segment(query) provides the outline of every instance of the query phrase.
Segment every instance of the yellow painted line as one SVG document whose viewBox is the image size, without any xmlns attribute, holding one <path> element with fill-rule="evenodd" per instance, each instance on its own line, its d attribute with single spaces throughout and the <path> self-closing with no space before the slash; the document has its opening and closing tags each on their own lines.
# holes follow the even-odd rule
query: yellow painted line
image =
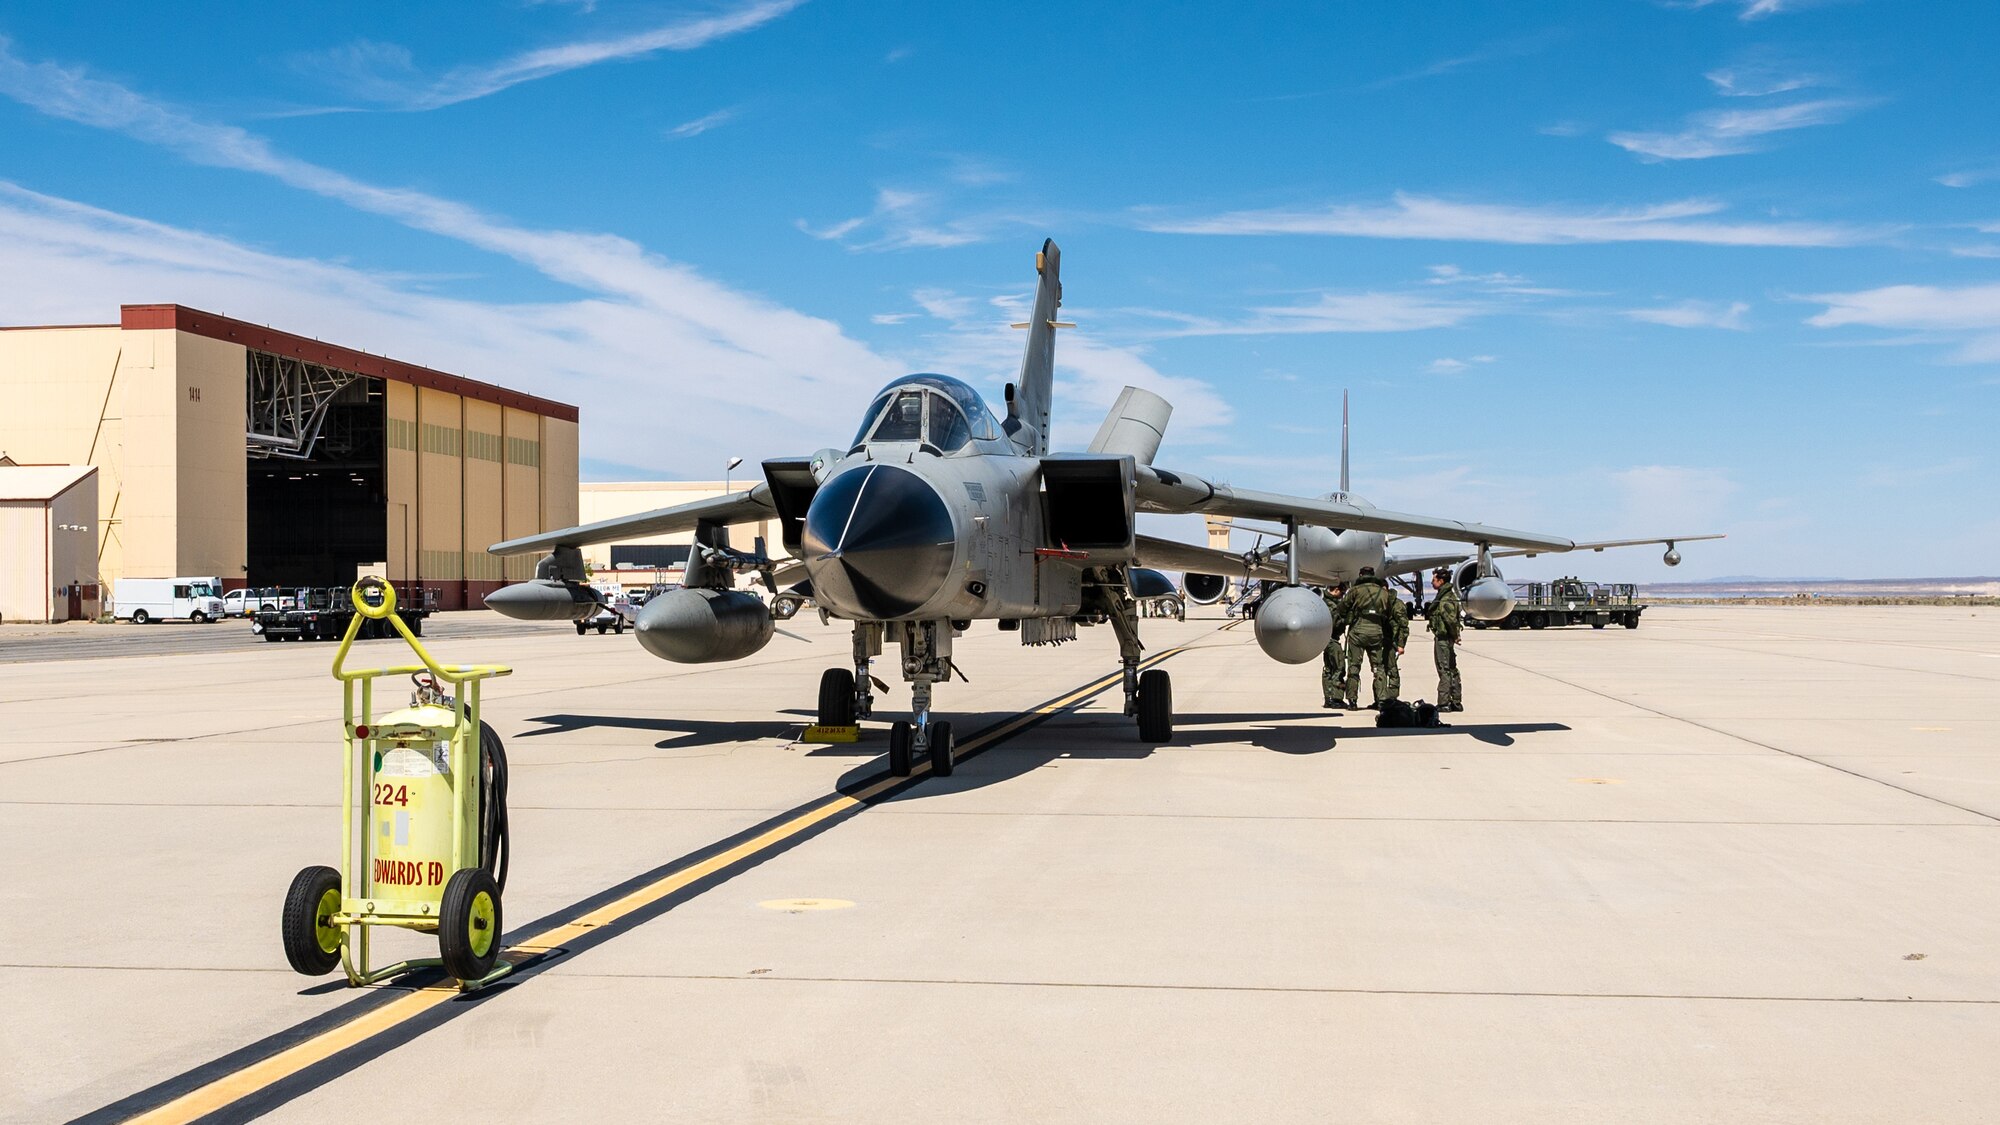
<svg viewBox="0 0 2000 1125">
<path fill-rule="evenodd" d="M 441 985 L 422 989 L 303 1042 L 131 1119 L 136 1124 L 191 1122 L 398 1025 L 460 994 L 455 985 Z"/>
<path fill-rule="evenodd" d="M 129 1120 L 147 1125 L 193 1122 L 420 1015 L 462 994 L 454 984 L 423 988 L 196 1089 Z M 515 960 L 546 952 L 622 918 L 848 810 L 865 804 L 889 789 L 930 772 L 928 760 L 917 763 L 910 778 L 886 777 L 853 794 L 841 794 L 735 847 L 662 878 L 584 916 L 532 936 L 505 951 Z M 969 752 L 1005 737 L 1039 717 L 1060 711 L 1119 682 L 1121 675 L 1113 673 L 966 741 L 962 749 Z M 1142 667 L 1159 663 L 1186 648 L 1180 645 L 1141 662 Z"/>
</svg>

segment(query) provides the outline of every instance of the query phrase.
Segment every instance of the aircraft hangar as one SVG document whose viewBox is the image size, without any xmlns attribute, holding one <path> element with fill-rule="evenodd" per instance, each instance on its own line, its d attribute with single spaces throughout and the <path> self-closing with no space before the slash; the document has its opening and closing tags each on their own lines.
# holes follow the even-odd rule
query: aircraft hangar
<svg viewBox="0 0 2000 1125">
<path fill-rule="evenodd" d="M 578 523 L 578 409 L 573 405 L 176 304 L 122 305 L 118 323 L 0 328 L 0 451 L 19 464 L 93 466 L 99 471 L 96 586 L 112 597 L 123 576 L 220 578 L 224 587 L 346 585 L 366 571 L 436 591 L 440 608 L 477 607 L 486 592 L 533 574 L 534 558 L 498 560 L 484 551 L 492 542 Z"/>
</svg>

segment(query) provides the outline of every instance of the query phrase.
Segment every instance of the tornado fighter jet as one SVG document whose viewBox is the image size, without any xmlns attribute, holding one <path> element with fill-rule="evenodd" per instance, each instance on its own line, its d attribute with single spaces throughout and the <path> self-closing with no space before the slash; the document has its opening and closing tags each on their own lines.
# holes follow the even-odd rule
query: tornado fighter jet
<svg viewBox="0 0 2000 1125">
<path fill-rule="evenodd" d="M 1273 580 L 1282 584 L 1261 602 L 1255 637 L 1270 658 L 1299 665 L 1319 656 L 1333 627 L 1323 600 L 1303 583 L 1328 580 L 1308 528 L 1374 536 L 1415 536 L 1469 544 L 1474 561 L 1467 602 L 1474 614 L 1504 616 L 1513 603 L 1490 565 L 1494 547 L 1524 552 L 1569 551 L 1578 545 L 1567 538 L 1375 508 L 1338 495 L 1311 498 L 1239 489 L 1154 464 L 1172 409 L 1164 398 L 1127 387 L 1086 450 L 1050 450 L 1055 340 L 1062 297 L 1059 249 L 1049 240 L 1036 255 L 1038 282 L 1019 379 L 1005 387 L 1001 417 L 967 383 L 946 375 L 914 374 L 892 381 L 868 403 L 848 444 L 762 462 L 764 482 L 734 494 L 494 544 L 493 555 L 543 554 L 534 579 L 489 594 L 486 605 L 518 619 L 574 621 L 596 610 L 600 595 L 586 583 L 581 546 L 681 531 L 695 533 L 683 587 L 648 599 L 634 621 L 638 642 L 656 656 L 685 664 L 737 660 L 761 650 L 776 630 L 763 598 L 735 587 L 738 575 L 757 575 L 773 591 L 802 573 L 820 610 L 852 625 L 851 662 L 823 672 L 816 714 L 821 725 L 850 725 L 875 713 L 873 661 L 893 644 L 911 694 L 909 716 L 892 722 L 889 743 L 892 772 L 906 776 L 920 759 L 945 776 L 954 765 L 951 723 L 933 716 L 934 689 L 954 675 L 954 640 L 979 621 L 993 621 L 1032 648 L 1074 640 L 1079 624 L 1109 624 L 1118 642 L 1125 707 L 1143 742 L 1168 742 L 1174 729 L 1171 682 L 1165 669 L 1144 669 L 1133 572 L 1149 567 Z M 1245 556 L 1138 534 L 1140 513 L 1209 513 L 1276 523 L 1299 549 Z M 730 546 L 727 528 L 776 516 L 786 558 Z"/>
</svg>

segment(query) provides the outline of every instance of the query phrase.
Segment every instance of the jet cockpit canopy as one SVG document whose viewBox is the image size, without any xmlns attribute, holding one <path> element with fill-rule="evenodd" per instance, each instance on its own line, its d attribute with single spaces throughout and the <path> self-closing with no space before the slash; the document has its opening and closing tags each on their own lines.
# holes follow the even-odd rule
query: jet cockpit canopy
<svg viewBox="0 0 2000 1125">
<path fill-rule="evenodd" d="M 941 454 L 951 454 L 973 443 L 1001 440 L 999 425 L 977 391 L 959 379 L 936 374 L 922 373 L 901 377 L 885 387 L 871 403 L 851 446 L 857 450 L 868 444 L 898 442 L 920 443 Z"/>
</svg>

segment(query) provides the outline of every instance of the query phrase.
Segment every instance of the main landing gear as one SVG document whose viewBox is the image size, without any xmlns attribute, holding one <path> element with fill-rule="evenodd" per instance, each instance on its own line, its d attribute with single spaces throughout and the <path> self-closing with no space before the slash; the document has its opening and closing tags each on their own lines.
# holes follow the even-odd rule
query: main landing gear
<svg viewBox="0 0 2000 1125">
<path fill-rule="evenodd" d="M 1173 734 L 1172 688 L 1169 674 L 1161 669 L 1139 670 L 1143 647 L 1139 639 L 1134 602 L 1120 591 L 1106 598 L 1107 618 L 1119 640 L 1126 715 L 1136 717 L 1139 740 L 1144 743 L 1161 744 L 1171 741 Z"/>
</svg>

